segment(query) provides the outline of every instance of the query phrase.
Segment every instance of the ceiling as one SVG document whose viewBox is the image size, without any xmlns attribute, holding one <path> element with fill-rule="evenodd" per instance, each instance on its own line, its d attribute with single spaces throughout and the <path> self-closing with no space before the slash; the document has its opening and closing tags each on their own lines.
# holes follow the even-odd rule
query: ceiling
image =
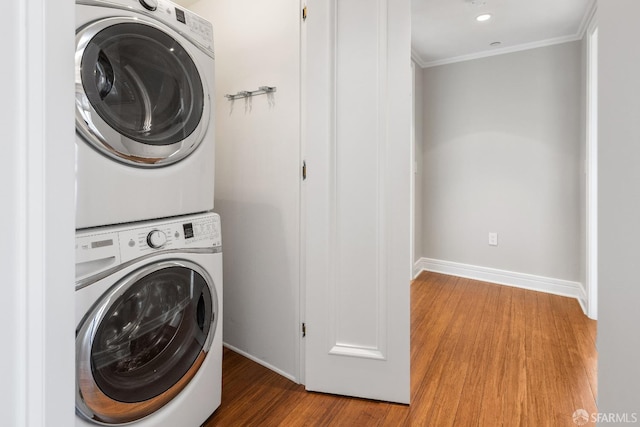
<svg viewBox="0 0 640 427">
<path fill-rule="evenodd" d="M 424 67 L 444 64 L 580 39 L 595 4 L 595 0 L 412 0 L 412 56 L 419 65 Z M 475 21 L 477 16 L 486 13 L 493 15 L 490 20 L 483 22 Z M 495 42 L 500 42 L 499 46 L 490 46 Z"/>
<path fill-rule="evenodd" d="M 461 61 L 575 40 L 581 39 L 587 22 L 594 8 L 596 0 L 412 0 L 412 57 L 419 66 L 425 67 Z M 482 13 L 490 13 L 493 17 L 487 22 L 477 22 L 475 18 Z M 172 0 L 186 8 L 199 0 Z M 495 42 L 500 42 L 499 46 L 490 46 Z"/>
</svg>

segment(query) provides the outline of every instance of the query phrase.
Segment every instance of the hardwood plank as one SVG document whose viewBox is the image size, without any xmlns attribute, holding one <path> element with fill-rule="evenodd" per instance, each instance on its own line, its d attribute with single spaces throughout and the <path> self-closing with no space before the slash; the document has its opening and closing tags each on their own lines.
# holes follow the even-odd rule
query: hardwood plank
<svg viewBox="0 0 640 427">
<path fill-rule="evenodd" d="M 489 346 L 488 350 L 489 356 L 485 367 L 484 384 L 482 399 L 482 407 L 479 416 L 479 425 L 494 426 L 502 425 L 502 419 L 503 409 L 510 404 L 504 400 L 505 392 L 503 388 L 505 366 L 507 362 L 507 350 L 510 337 L 509 332 L 512 288 L 507 287 L 499 287 L 498 291 L 497 303 L 492 320 L 487 322 L 493 324 L 491 338 L 485 345 Z"/>
<path fill-rule="evenodd" d="M 519 289 L 511 288 L 511 297 L 509 327 L 509 340 L 506 348 L 505 369 L 501 385 L 501 389 L 508 392 L 502 394 L 503 401 L 501 421 L 504 426 L 527 425 L 526 416 L 527 411 L 526 400 L 527 393 L 526 384 L 527 379 L 525 339 L 526 333 L 525 304 L 525 297 L 526 291 Z"/>
<path fill-rule="evenodd" d="M 480 322 L 484 309 L 484 305 L 487 299 L 489 288 L 485 286 L 478 286 L 478 282 L 465 279 L 468 288 L 465 296 L 458 305 L 448 333 L 456 338 L 456 342 L 450 353 L 445 355 L 447 359 L 444 364 L 443 373 L 439 381 L 434 404 L 424 418 L 417 416 L 418 426 L 428 422 L 440 426 L 455 426 L 456 413 L 459 407 L 464 384 L 471 364 L 470 356 L 477 343 Z"/>
<path fill-rule="evenodd" d="M 434 405 L 438 405 L 441 397 L 437 391 L 442 388 L 440 383 L 446 380 L 447 368 L 447 363 L 457 342 L 460 324 L 456 323 L 458 306 L 464 294 L 470 292 L 469 283 L 466 279 L 458 279 L 449 299 L 442 304 L 444 311 L 438 318 L 439 322 L 434 324 L 438 329 L 433 328 L 431 338 L 427 338 L 426 342 L 420 347 L 425 346 L 424 358 L 419 357 L 423 355 L 418 351 L 412 370 L 412 376 L 417 371 L 419 376 L 416 380 L 417 389 L 413 397 L 413 404 L 420 407 L 421 411 L 417 412 L 411 411 L 410 420 L 413 425 L 427 425 L 429 413 Z"/>
<path fill-rule="evenodd" d="M 338 419 L 344 415 L 344 409 L 350 398 L 338 396 L 315 393 L 306 393 L 306 395 L 297 406 L 291 407 L 289 413 L 275 424 L 269 425 L 296 426 L 328 426 L 334 424 L 334 420 Z"/>
<path fill-rule="evenodd" d="M 594 345 L 590 342 L 582 343 L 574 328 L 575 323 L 585 324 L 581 314 L 573 309 L 579 305 L 575 300 L 567 298 L 550 298 L 551 312 L 555 321 L 555 325 L 560 341 L 567 345 L 558 348 L 559 356 L 563 363 L 563 378 L 570 384 L 575 383 L 575 387 L 571 387 L 576 391 L 572 394 L 573 406 L 573 412 L 577 409 L 584 409 L 590 413 L 597 412 L 595 405 L 595 395 L 590 385 L 590 376 L 593 362 L 593 357 L 588 358 L 583 355 L 595 353 L 595 347 L 585 347 Z"/>
<path fill-rule="evenodd" d="M 566 299 L 564 306 L 566 309 L 564 312 L 566 321 L 570 323 L 574 339 L 571 345 L 575 345 L 575 355 L 577 355 L 584 367 L 591 389 L 594 401 L 597 397 L 596 387 L 597 385 L 597 360 L 596 337 L 597 322 L 591 319 L 585 318 L 578 302 L 571 299 Z M 554 300 L 554 302 L 561 300 Z"/>
<path fill-rule="evenodd" d="M 410 418 L 411 406 L 402 405 L 398 404 L 391 404 L 388 412 L 383 420 L 383 426 L 410 426 Z"/>
<path fill-rule="evenodd" d="M 553 381 L 553 373 L 551 355 L 548 350 L 548 341 L 547 332 L 544 328 L 544 321 L 540 315 L 540 302 L 536 294 L 527 294 L 525 300 L 527 311 L 531 314 L 527 319 L 527 325 L 525 343 L 527 356 L 526 360 L 527 380 L 527 406 L 529 410 L 527 418 L 528 425 L 533 426 L 537 425 L 550 426 L 555 422 L 555 416 L 549 410 L 552 406 L 551 394 L 558 392 L 548 386 L 547 381 Z"/>
<path fill-rule="evenodd" d="M 222 405 L 204 426 L 460 426 L 574 426 L 570 415 L 579 407 L 595 413 L 596 379 L 595 322 L 584 316 L 577 302 L 572 299 L 433 273 L 423 273 L 412 283 L 411 346 L 411 405 L 407 406 L 317 393 L 306 392 L 304 388 L 229 350 L 224 349 Z"/>
</svg>

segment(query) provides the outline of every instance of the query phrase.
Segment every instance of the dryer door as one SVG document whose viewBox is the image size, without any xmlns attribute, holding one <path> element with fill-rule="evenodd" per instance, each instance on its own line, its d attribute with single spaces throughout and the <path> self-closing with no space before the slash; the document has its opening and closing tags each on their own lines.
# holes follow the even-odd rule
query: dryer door
<svg viewBox="0 0 640 427">
<path fill-rule="evenodd" d="M 76 333 L 76 407 L 78 412 L 88 419 L 106 424 L 122 424 L 137 420 L 153 413 L 173 399 L 189 382 L 197 372 L 210 348 L 217 322 L 218 306 L 217 296 L 210 276 L 199 266 L 188 261 L 176 260 L 148 265 L 124 277 L 97 301 L 81 323 Z"/>
<path fill-rule="evenodd" d="M 145 167 L 163 166 L 179 161 L 191 153 L 202 140 L 207 129 L 210 113 L 209 98 L 197 67 L 187 48 L 181 44 L 158 24 L 138 18 L 108 18 L 93 23 L 78 31 L 76 37 L 76 128 L 88 143 L 105 155 L 127 164 Z"/>
</svg>

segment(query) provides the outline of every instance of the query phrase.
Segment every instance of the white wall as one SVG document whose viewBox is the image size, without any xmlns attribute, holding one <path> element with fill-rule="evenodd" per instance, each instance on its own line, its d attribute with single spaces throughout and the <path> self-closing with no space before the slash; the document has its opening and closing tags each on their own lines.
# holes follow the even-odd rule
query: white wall
<svg viewBox="0 0 640 427">
<path fill-rule="evenodd" d="M 274 0 L 267 2 L 244 0 L 202 0 L 189 7 L 213 23 L 216 55 L 216 172 L 215 209 L 222 217 L 224 264 L 224 340 L 226 344 L 256 359 L 290 378 L 298 378 L 298 325 L 300 265 L 300 72 L 300 9 L 298 0 Z M 253 90 L 265 85 L 278 87 L 272 99 L 265 95 L 231 103 L 223 96 L 245 90 Z"/>
<path fill-rule="evenodd" d="M 3 63 L 0 69 L 0 78 L 5 87 L 0 102 L 0 126 L 2 130 L 3 152 L 0 158 L 0 179 L 2 183 L 2 207 L 0 217 L 4 232 L 0 245 L 0 268 L 2 272 L 2 309 L 0 313 L 0 324 L 4 325 L 0 365 L 4 368 L 0 386 L 0 412 L 3 426 L 71 426 L 74 421 L 74 331 L 73 315 L 74 281 L 73 262 L 74 214 L 73 195 L 74 185 L 73 64 L 74 6 L 72 2 L 53 3 L 42 0 L 27 0 L 3 5 L 4 22 L 0 29 L 0 36 L 3 41 Z"/>
<path fill-rule="evenodd" d="M 640 31 L 637 18 L 640 13 L 640 3 L 636 0 L 608 0 L 599 2 L 598 9 L 599 33 L 599 244 L 599 278 L 598 351 L 599 356 L 598 379 L 598 405 L 600 412 L 636 413 L 640 420 L 640 334 L 637 329 L 640 324 L 640 281 L 637 267 L 640 255 L 640 52 L 637 47 Z"/>
<path fill-rule="evenodd" d="M 580 191 L 579 156 L 581 140 L 581 42 L 565 44 L 431 68 L 423 69 L 424 98 L 423 217 L 422 256 L 429 258 L 572 281 L 580 279 Z M 499 232 L 499 246 L 493 247 L 488 245 L 488 232 Z"/>
</svg>

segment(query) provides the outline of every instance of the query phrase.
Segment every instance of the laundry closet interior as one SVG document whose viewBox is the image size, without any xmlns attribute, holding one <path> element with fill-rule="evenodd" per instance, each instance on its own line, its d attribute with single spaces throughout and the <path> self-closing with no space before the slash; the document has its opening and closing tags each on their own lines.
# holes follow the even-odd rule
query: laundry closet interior
<svg viewBox="0 0 640 427">
<path fill-rule="evenodd" d="M 9 424 L 112 425 L 199 425 L 216 411 L 223 395 L 221 366 L 223 346 L 312 391 L 406 403 L 410 401 L 410 326 L 409 285 L 417 269 L 444 269 L 458 275 L 462 266 L 414 258 L 412 215 L 419 215 L 410 196 L 417 157 L 413 150 L 411 71 L 411 3 L 407 0 L 306 2 L 298 0 L 254 1 L 83 0 L 55 6 L 44 0 L 7 4 L 7 53 L 8 93 L 1 106 L 9 138 L 25 144 L 9 144 L 1 168 L 6 179 L 9 237 L 3 244 L 7 305 L 1 317 L 10 327 L 2 363 L 13 368 L 2 390 Z M 622 181 L 631 188 L 638 171 L 621 160 L 635 154 L 623 144 L 634 131 L 614 115 L 636 111 L 624 93 L 633 92 L 635 82 L 620 70 L 637 70 L 616 47 L 629 47 L 637 32 L 627 18 L 638 6 L 627 0 L 599 4 L 601 28 L 603 118 L 597 123 L 608 144 L 601 146 L 600 215 L 600 282 L 607 282 L 598 348 L 602 363 L 601 407 L 632 408 L 634 392 L 616 394 L 616 371 L 636 366 L 620 349 L 625 340 L 618 335 L 633 319 L 630 265 L 636 231 L 624 228 L 619 213 L 636 214 L 637 205 L 615 192 Z M 547 285 L 568 291 L 579 300 L 583 277 L 545 281 Z M 576 59 L 576 46 L 551 51 L 568 64 Z M 438 71 L 422 71 L 421 83 Z M 605 307 L 618 294 L 615 310 Z M 487 247 L 485 230 L 478 239 Z"/>
<path fill-rule="evenodd" d="M 174 422 L 202 423 L 220 404 L 222 344 L 311 390 L 409 403 L 409 225 L 410 135 L 410 74 L 403 50 L 392 46 L 409 46 L 408 0 L 391 7 L 384 2 L 364 14 L 354 5 L 318 5 L 306 27 L 306 11 L 295 1 L 251 5 L 249 13 L 241 2 L 204 2 L 186 7 L 162 0 L 78 0 L 76 7 L 76 425 L 137 423 L 149 427 Z M 308 45 L 330 50 L 331 59 L 320 56 L 304 59 Z M 343 34 L 334 47 L 327 25 Z M 323 102 L 339 84 L 340 90 L 327 109 Z M 365 30 L 361 33 L 345 32 L 355 21 Z M 377 73 L 356 79 L 367 67 L 376 67 Z M 358 54 L 358 65 L 342 61 Z M 333 128 L 335 135 L 326 140 L 326 131 Z M 379 51 L 379 45 L 388 43 L 389 51 Z M 337 62 L 337 75 L 328 66 Z M 338 143 L 349 138 L 356 144 Z"/>
</svg>

